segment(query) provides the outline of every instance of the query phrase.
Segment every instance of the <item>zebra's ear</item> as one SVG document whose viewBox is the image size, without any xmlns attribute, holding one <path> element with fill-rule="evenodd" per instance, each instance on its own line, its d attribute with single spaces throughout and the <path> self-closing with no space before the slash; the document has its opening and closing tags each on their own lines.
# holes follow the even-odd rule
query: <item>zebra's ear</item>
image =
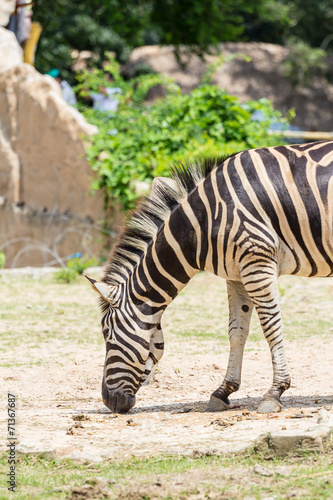
<svg viewBox="0 0 333 500">
<path fill-rule="evenodd" d="M 83 273 L 83 275 L 87 278 L 91 285 L 93 289 L 97 292 L 106 300 L 113 304 L 115 303 L 115 296 L 117 289 L 117 287 L 113 286 L 111 286 L 103 282 L 95 280 L 95 279 L 89 277 Z"/>
</svg>

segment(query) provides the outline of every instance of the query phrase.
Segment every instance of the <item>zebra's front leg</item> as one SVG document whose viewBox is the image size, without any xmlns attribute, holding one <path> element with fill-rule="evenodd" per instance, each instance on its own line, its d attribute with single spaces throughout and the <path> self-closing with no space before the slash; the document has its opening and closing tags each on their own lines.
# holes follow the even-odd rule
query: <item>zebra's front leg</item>
<svg viewBox="0 0 333 500">
<path fill-rule="evenodd" d="M 248 335 L 253 304 L 246 290 L 241 282 L 231 281 L 227 281 L 227 286 L 229 306 L 229 332 L 230 350 L 227 371 L 223 381 L 220 387 L 212 393 L 210 400 L 205 411 L 222 411 L 228 409 L 230 404 L 229 395 L 239 389 L 241 380 L 241 375 L 244 347 Z"/>
<path fill-rule="evenodd" d="M 243 281 L 245 287 L 257 311 L 263 332 L 270 348 L 273 368 L 273 382 L 271 387 L 264 396 L 258 408 L 259 413 L 281 412 L 282 406 L 280 399 L 283 392 L 289 388 L 291 382 L 285 357 L 283 345 L 283 327 L 280 307 L 277 277 L 272 274 L 272 269 L 268 272 L 263 271 L 258 275 L 257 273 L 247 274 Z"/>
</svg>

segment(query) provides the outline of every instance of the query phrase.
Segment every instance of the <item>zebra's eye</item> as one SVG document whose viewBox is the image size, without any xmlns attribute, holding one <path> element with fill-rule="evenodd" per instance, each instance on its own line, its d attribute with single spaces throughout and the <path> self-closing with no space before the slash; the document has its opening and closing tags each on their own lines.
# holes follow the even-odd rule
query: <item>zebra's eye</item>
<svg viewBox="0 0 333 500">
<path fill-rule="evenodd" d="M 104 338 L 104 339 L 108 339 L 107 338 L 109 334 L 109 328 L 103 328 L 102 331 Z"/>
</svg>

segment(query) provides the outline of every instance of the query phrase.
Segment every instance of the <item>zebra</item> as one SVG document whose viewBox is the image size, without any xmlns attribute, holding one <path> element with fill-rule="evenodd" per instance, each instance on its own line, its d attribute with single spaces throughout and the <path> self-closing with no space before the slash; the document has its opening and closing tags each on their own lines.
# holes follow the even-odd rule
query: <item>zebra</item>
<svg viewBox="0 0 333 500">
<path fill-rule="evenodd" d="M 211 394 L 206 411 L 223 411 L 230 407 L 229 395 L 239 389 L 244 347 L 249 331 L 250 320 L 253 309 L 257 312 L 263 333 L 270 348 L 273 372 L 272 385 L 262 398 L 257 411 L 263 413 L 282 411 L 281 394 L 290 387 L 290 379 L 283 346 L 283 327 L 279 302 L 278 279 L 279 275 L 293 275 L 310 277 L 328 277 L 333 275 L 333 141 L 323 141 L 315 143 L 261 148 L 243 151 L 225 158 L 183 163 L 173 167 L 171 179 L 155 178 L 150 195 L 130 218 L 122 232 L 107 264 L 101 281 L 88 278 L 95 291 L 99 293 L 102 312 L 102 331 L 105 339 L 106 351 L 102 385 L 103 402 L 112 412 L 128 412 L 135 404 L 135 395 L 163 354 L 164 344 L 161 322 L 162 313 L 196 273 L 206 271 L 226 279 L 229 305 L 229 334 L 230 348 L 227 369 L 222 384 Z"/>
</svg>

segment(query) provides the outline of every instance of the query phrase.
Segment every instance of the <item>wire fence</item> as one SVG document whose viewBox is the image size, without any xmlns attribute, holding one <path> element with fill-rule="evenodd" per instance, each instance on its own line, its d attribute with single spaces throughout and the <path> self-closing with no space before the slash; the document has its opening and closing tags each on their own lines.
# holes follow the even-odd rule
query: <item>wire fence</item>
<svg viewBox="0 0 333 500">
<path fill-rule="evenodd" d="M 109 231 L 102 226 L 97 224 L 79 223 L 79 224 L 69 227 L 60 232 L 51 240 L 49 244 L 34 238 L 26 237 L 18 237 L 6 240 L 0 243 L 0 251 L 7 253 L 11 248 L 19 246 L 19 250 L 15 250 L 8 267 L 15 268 L 20 266 L 20 261 L 24 255 L 33 251 L 41 254 L 42 267 L 60 266 L 65 268 L 67 261 L 74 255 L 63 254 L 60 247 L 66 237 L 76 236 L 76 245 L 75 252 L 90 258 L 93 258 L 99 261 L 100 255 L 97 254 L 93 247 L 97 246 L 92 244 L 96 241 L 96 237 L 101 238 L 106 238 L 112 241 L 116 239 L 117 235 L 116 231 Z"/>
</svg>

